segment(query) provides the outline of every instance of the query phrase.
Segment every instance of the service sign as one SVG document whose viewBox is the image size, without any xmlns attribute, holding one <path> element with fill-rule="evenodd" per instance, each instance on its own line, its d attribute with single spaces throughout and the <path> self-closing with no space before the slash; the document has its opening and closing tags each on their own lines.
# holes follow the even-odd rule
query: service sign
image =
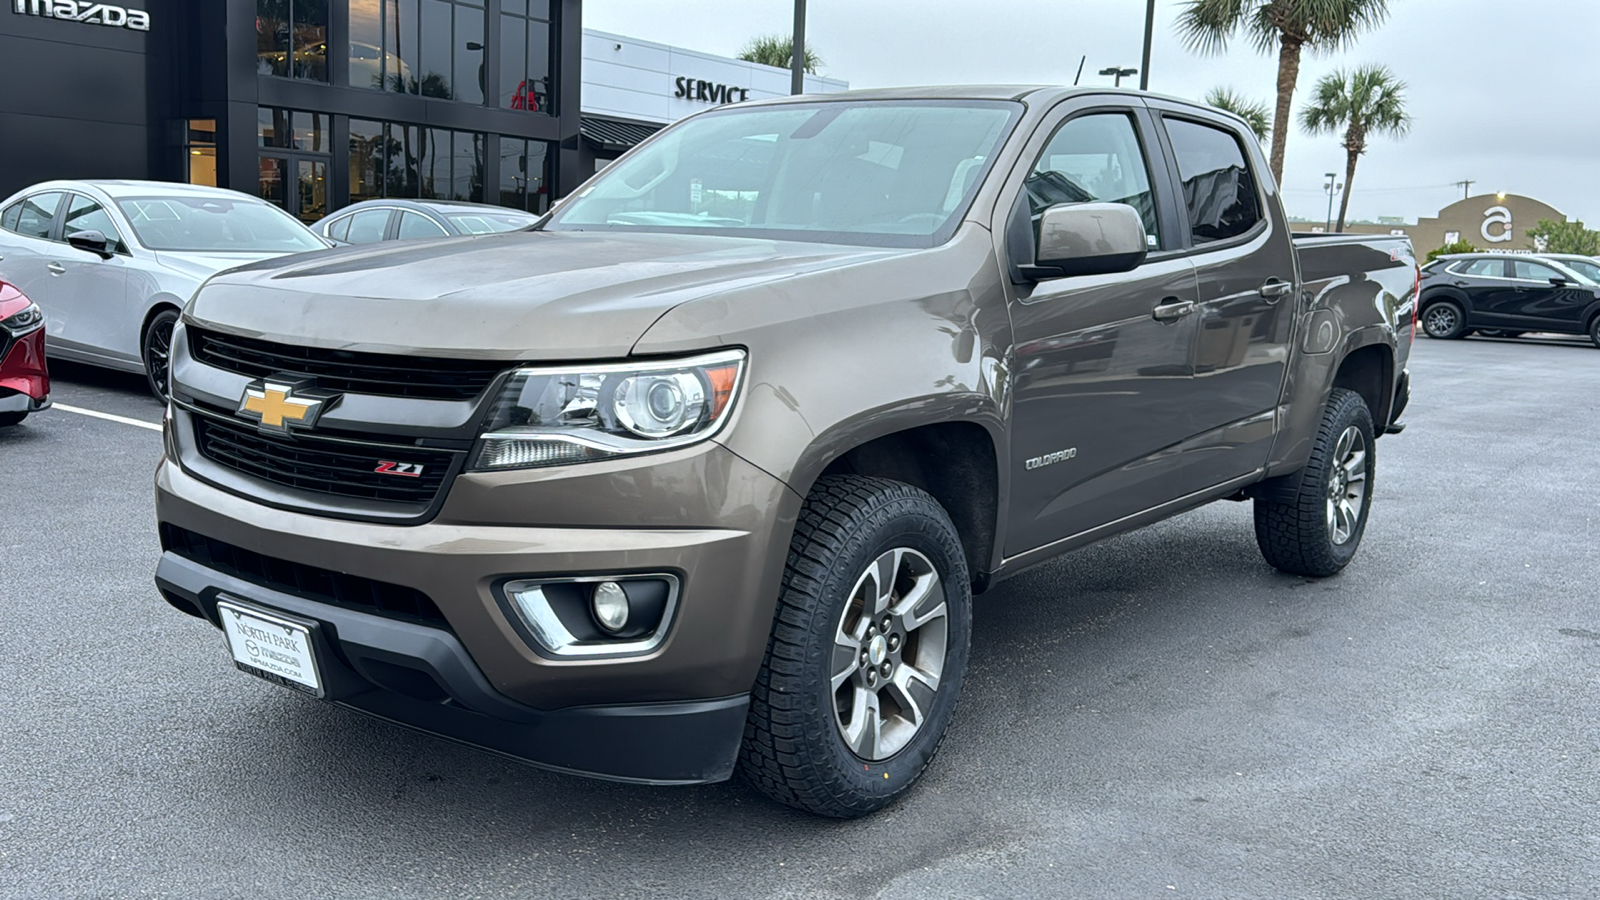
<svg viewBox="0 0 1600 900">
<path fill-rule="evenodd" d="M 21 14 L 149 32 L 150 28 L 150 17 L 148 11 L 131 9 L 115 5 L 90 2 L 86 0 L 14 0 L 14 13 Z"/>
</svg>

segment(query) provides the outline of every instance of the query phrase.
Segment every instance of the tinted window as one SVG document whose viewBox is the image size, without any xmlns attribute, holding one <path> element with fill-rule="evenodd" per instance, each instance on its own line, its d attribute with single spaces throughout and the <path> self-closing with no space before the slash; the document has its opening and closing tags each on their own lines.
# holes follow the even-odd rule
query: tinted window
<svg viewBox="0 0 1600 900">
<path fill-rule="evenodd" d="M 1134 207 L 1141 214 L 1150 247 L 1160 247 L 1153 195 L 1145 159 L 1130 116 L 1118 113 L 1089 115 L 1073 119 L 1062 126 L 1050 140 L 1024 184 L 1032 216 L 1036 221 L 1045 208 L 1056 204 L 1098 201 L 1123 203 Z"/>
<path fill-rule="evenodd" d="M 448 235 L 444 228 L 425 216 L 411 212 L 404 212 L 401 217 L 401 221 L 398 233 L 398 239 L 434 238 Z"/>
<path fill-rule="evenodd" d="M 58 191 L 31 196 L 20 203 L 14 226 L 9 226 L 12 231 L 22 235 L 40 238 L 47 238 L 50 232 L 53 218 L 62 196 Z"/>
<path fill-rule="evenodd" d="M 116 253 L 127 253 L 128 249 L 109 214 L 97 203 L 90 199 L 81 195 L 73 195 L 68 210 L 64 224 L 63 236 L 67 237 L 76 232 L 89 231 L 100 231 L 107 238 L 107 249 Z"/>
<path fill-rule="evenodd" d="M 1562 273 L 1548 266 L 1535 262 L 1516 259 L 1513 263 L 1513 277 L 1518 279 L 1533 280 L 1547 283 L 1550 278 L 1565 277 Z"/>
<path fill-rule="evenodd" d="M 352 244 L 363 244 L 379 242 L 384 239 L 390 215 L 390 209 L 371 209 L 361 211 L 349 217 L 348 234 L 343 239 Z"/>
<path fill-rule="evenodd" d="M 324 249 L 326 244 L 298 221 L 277 207 L 262 202 L 212 198 L 147 197 L 118 200 L 117 205 L 130 223 L 141 244 L 153 250 L 204 252 L 266 252 L 287 253 Z"/>
<path fill-rule="evenodd" d="M 331 220 L 322 230 L 325 235 L 330 238 L 341 241 L 345 240 L 350 224 L 350 217 L 346 216 Z"/>
<path fill-rule="evenodd" d="M 1481 277 L 1505 277 L 1504 266 L 1504 261 L 1499 259 L 1480 259 L 1459 264 L 1453 269 L 1456 273 L 1468 276 Z"/>
<path fill-rule="evenodd" d="M 1561 261 L 1567 266 L 1595 283 L 1600 284 L 1600 263 L 1583 260 L 1565 259 Z"/>
<path fill-rule="evenodd" d="M 1166 119 L 1165 124 L 1176 157 L 1193 239 L 1196 244 L 1232 238 L 1246 233 L 1262 219 L 1256 184 L 1237 136 L 1219 128 L 1178 119 Z"/>
</svg>

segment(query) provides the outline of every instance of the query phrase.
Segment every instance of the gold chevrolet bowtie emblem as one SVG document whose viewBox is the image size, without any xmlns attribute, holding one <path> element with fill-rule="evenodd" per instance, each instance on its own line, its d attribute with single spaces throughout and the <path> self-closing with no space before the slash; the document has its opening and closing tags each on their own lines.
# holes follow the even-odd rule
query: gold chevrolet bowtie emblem
<svg viewBox="0 0 1600 900">
<path fill-rule="evenodd" d="M 296 385 L 263 380 L 247 385 L 238 408 L 238 415 L 256 420 L 260 431 L 287 436 L 291 427 L 309 428 L 313 426 L 326 401 L 326 397 L 315 397 L 298 394 Z"/>
</svg>

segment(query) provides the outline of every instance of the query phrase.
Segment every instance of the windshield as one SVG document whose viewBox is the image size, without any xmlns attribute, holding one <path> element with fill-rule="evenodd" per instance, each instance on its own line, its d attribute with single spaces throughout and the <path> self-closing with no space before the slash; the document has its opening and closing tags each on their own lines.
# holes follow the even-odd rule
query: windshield
<svg viewBox="0 0 1600 900">
<path fill-rule="evenodd" d="M 323 249 L 328 246 L 288 213 L 263 202 L 211 197 L 145 197 L 118 200 L 117 205 L 128 219 L 140 243 L 151 250 L 192 252 L 289 253 Z"/>
<path fill-rule="evenodd" d="M 505 232 L 527 227 L 536 222 L 538 217 L 514 212 L 485 211 L 468 213 L 445 213 L 445 216 L 460 234 L 487 234 Z"/>
<path fill-rule="evenodd" d="M 1014 103 L 989 101 L 838 101 L 721 111 L 690 118 L 614 163 L 561 208 L 546 227 L 556 230 L 606 229 L 635 231 L 694 232 L 885 246 L 928 247 L 947 239 L 968 206 L 985 170 L 1021 108 Z"/>
</svg>

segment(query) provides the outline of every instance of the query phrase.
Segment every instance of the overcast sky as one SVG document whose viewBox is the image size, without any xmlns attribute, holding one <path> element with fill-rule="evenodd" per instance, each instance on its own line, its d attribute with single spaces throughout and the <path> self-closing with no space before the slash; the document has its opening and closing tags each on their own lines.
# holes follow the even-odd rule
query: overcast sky
<svg viewBox="0 0 1600 900">
<path fill-rule="evenodd" d="M 1338 54 L 1304 58 L 1295 98 L 1296 115 L 1316 79 L 1338 67 L 1371 62 L 1386 64 L 1409 85 L 1406 99 L 1415 123 L 1404 141 L 1377 137 L 1359 163 L 1350 205 L 1351 218 L 1402 216 L 1413 221 L 1463 197 L 1456 180 L 1472 179 L 1472 195 L 1502 190 L 1535 197 L 1595 227 L 1600 221 L 1600 6 L 1594 0 L 1391 0 L 1387 23 Z M 1110 83 L 1095 72 L 1110 65 L 1139 66 L 1145 1 L 1134 0 L 809 0 L 807 40 L 823 57 L 822 73 L 846 80 L 854 87 L 974 83 L 1072 83 L 1081 56 L 1088 54 L 1082 84 Z M 585 27 L 733 57 L 752 34 L 790 32 L 793 10 L 791 0 L 584 0 Z M 1183 49 L 1172 27 L 1180 6 L 1175 0 L 1158 0 L 1150 88 L 1156 92 L 1196 98 L 1216 84 L 1271 102 L 1276 80 L 1276 57 L 1259 55 L 1245 41 L 1236 41 L 1223 56 L 1199 57 Z M 1288 141 L 1283 190 L 1291 214 L 1317 219 L 1326 215 L 1325 172 L 1344 172 L 1345 156 L 1337 137 L 1308 137 L 1296 126 Z"/>
</svg>

